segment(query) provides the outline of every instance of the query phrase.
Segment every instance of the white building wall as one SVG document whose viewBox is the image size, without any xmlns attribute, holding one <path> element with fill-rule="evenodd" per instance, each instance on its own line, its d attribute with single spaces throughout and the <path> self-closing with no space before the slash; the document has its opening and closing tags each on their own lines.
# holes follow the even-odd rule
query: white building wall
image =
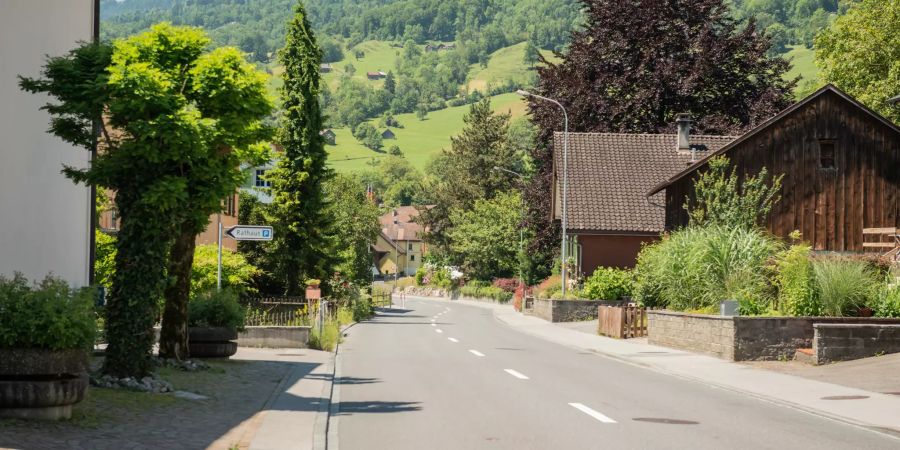
<svg viewBox="0 0 900 450">
<path fill-rule="evenodd" d="M 63 166 L 86 167 L 90 156 L 87 150 L 73 147 L 48 134 L 49 115 L 39 109 L 49 98 L 22 92 L 18 87 L 17 75 L 37 77 L 47 55 L 62 55 L 77 45 L 77 41 L 91 41 L 93 25 L 93 0 L 0 0 L 0 274 L 9 275 L 16 271 L 22 272 L 30 279 L 40 279 L 51 273 L 79 286 L 88 283 L 89 260 L 90 190 L 82 185 L 76 185 L 60 173 Z"/>
</svg>

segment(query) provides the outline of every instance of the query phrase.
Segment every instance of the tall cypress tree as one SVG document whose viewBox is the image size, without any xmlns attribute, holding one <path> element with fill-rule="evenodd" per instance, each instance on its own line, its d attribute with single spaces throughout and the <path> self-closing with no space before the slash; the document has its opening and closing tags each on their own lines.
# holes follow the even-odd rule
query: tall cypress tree
<svg viewBox="0 0 900 450">
<path fill-rule="evenodd" d="M 294 14 L 287 27 L 286 44 L 279 54 L 279 59 L 284 68 L 284 86 L 281 92 L 283 114 L 279 138 L 283 150 L 276 168 L 270 176 L 274 198 L 272 212 L 275 237 L 276 275 L 284 282 L 285 296 L 300 295 L 303 291 L 303 281 L 308 278 L 326 279 L 333 265 L 330 224 L 323 183 L 333 175 L 326 165 L 327 154 L 320 133 L 323 122 L 318 96 L 320 89 L 319 69 L 322 57 L 302 2 L 298 2 Z"/>
</svg>

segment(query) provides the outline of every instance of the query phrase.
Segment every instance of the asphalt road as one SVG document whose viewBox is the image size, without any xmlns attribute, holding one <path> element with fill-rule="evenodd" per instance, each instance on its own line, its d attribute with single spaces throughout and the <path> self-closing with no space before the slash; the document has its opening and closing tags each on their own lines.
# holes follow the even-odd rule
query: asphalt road
<svg viewBox="0 0 900 450">
<path fill-rule="evenodd" d="M 406 299 L 406 309 L 397 309 L 350 328 L 339 352 L 337 414 L 333 420 L 329 448 L 358 449 L 681 449 L 900 449 L 898 439 L 760 400 L 551 343 L 514 330 L 496 321 L 488 309 L 426 299 Z"/>
</svg>

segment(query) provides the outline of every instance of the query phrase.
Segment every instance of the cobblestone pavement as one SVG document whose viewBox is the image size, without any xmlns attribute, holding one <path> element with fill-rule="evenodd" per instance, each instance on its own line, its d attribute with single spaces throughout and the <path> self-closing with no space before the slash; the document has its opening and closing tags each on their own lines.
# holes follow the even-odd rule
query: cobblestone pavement
<svg viewBox="0 0 900 450">
<path fill-rule="evenodd" d="M 24 449 L 121 450 L 154 449 L 227 449 L 239 447 L 259 424 L 255 417 L 278 388 L 280 383 L 297 364 L 308 365 L 310 372 L 316 364 L 303 363 L 306 350 L 288 349 L 241 349 L 231 360 L 212 363 L 211 371 L 188 373 L 167 369 L 162 373 L 177 389 L 196 393 L 209 397 L 205 400 L 189 400 L 176 397 L 172 394 L 150 394 L 94 388 L 89 389 L 89 398 L 76 406 L 72 421 L 52 422 L 31 422 L 15 420 L 0 420 L 0 448 Z"/>
</svg>

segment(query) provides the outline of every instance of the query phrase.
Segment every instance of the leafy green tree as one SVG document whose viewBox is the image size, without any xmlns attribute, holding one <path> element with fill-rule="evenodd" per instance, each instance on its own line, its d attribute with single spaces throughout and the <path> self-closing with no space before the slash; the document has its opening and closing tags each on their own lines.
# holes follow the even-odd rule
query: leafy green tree
<svg viewBox="0 0 900 450">
<path fill-rule="evenodd" d="M 399 146 L 395 145 L 392 145 L 389 150 L 389 154 L 402 157 L 403 153 Z"/>
<path fill-rule="evenodd" d="M 392 95 L 395 93 L 396 88 L 396 84 L 392 70 L 388 72 L 385 79 L 384 86 L 384 90 L 388 92 Z"/>
<path fill-rule="evenodd" d="M 536 63 L 540 60 L 541 56 L 539 49 L 529 40 L 526 45 L 523 58 L 523 62 L 529 67 L 534 67 Z"/>
<path fill-rule="evenodd" d="M 277 276 L 283 280 L 286 296 L 302 295 L 305 291 L 304 281 L 311 278 L 323 280 L 330 279 L 332 265 L 330 224 L 323 184 L 333 175 L 326 165 L 327 153 L 320 133 L 323 123 L 318 97 L 320 90 L 319 70 L 321 54 L 302 2 L 298 2 L 288 28 L 286 45 L 279 54 L 279 59 L 285 69 L 281 103 L 284 111 L 278 139 L 285 150 L 276 167 L 271 173 L 273 200 L 272 212 Z"/>
<path fill-rule="evenodd" d="M 228 289 L 238 294 L 256 293 L 251 281 L 260 274 L 260 269 L 250 264 L 243 255 L 223 247 L 222 254 L 222 289 Z M 217 289 L 218 255 L 218 249 L 216 245 L 202 245 L 196 247 L 190 282 L 191 297 Z"/>
<path fill-rule="evenodd" d="M 493 113 L 489 99 L 485 99 L 471 106 L 464 118 L 465 127 L 459 135 L 451 138 L 451 148 L 445 150 L 429 165 L 426 190 L 436 206 L 421 213 L 421 220 L 430 228 L 424 239 L 438 252 L 449 250 L 447 233 L 453 225 L 450 215 L 453 209 L 464 210 L 472 207 L 477 200 L 488 199 L 515 187 L 518 180 L 507 173 L 496 171 L 495 167 L 515 170 L 521 163 L 521 159 L 509 143 L 509 115 Z"/>
<path fill-rule="evenodd" d="M 731 228 L 750 228 L 758 226 L 767 218 L 772 208 L 780 199 L 782 174 L 769 181 L 767 169 L 763 168 L 758 175 L 739 177 L 735 166 L 729 171 L 730 161 L 724 157 L 715 157 L 710 160 L 706 171 L 700 174 L 694 183 L 693 198 L 689 197 L 684 206 L 689 215 L 691 226 L 700 226 L 713 225 Z"/>
<path fill-rule="evenodd" d="M 815 42 L 816 62 L 820 69 L 820 77 L 823 81 L 833 83 L 874 110 L 900 124 L 900 107 L 886 104 L 887 99 L 900 94 L 900 1 L 863 0 L 850 8 L 847 14 L 835 20 L 832 25 L 820 33 Z"/>
<path fill-rule="evenodd" d="M 381 201 L 388 206 L 399 206 L 422 205 L 427 203 L 427 197 L 423 183 L 423 176 L 408 160 L 399 156 L 391 155 L 380 159 L 374 166 L 373 170 L 364 172 L 360 174 L 363 183 L 372 187 Z"/>
<path fill-rule="evenodd" d="M 473 208 L 456 208 L 451 211 L 451 220 L 453 227 L 448 234 L 452 251 L 460 257 L 467 274 L 476 279 L 483 280 L 490 280 L 494 278 L 512 276 L 517 270 L 517 256 L 519 245 L 519 227 L 522 207 L 520 194 L 513 192 L 504 192 L 489 200 L 483 199 L 475 201 Z"/>
<path fill-rule="evenodd" d="M 372 281 L 373 256 L 370 248 L 375 241 L 380 230 L 379 218 L 380 214 L 378 207 L 366 197 L 364 186 L 359 178 L 351 175 L 337 175 L 326 183 L 326 190 L 336 238 L 340 244 L 337 248 L 339 262 L 336 268 L 342 275 L 357 285 L 363 285 Z"/>
</svg>

